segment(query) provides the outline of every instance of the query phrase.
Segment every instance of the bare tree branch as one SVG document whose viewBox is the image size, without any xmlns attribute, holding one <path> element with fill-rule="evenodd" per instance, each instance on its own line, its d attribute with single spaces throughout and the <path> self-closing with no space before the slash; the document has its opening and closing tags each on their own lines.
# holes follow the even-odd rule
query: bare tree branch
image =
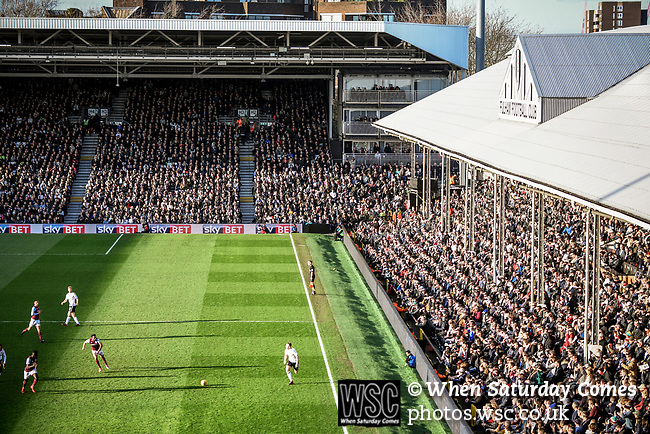
<svg viewBox="0 0 650 434">
<path fill-rule="evenodd" d="M 198 18 L 201 19 L 211 19 L 213 15 L 222 13 L 226 10 L 225 9 L 222 5 L 218 4 L 213 4 L 212 6 L 206 7 L 200 11 Z"/>
<path fill-rule="evenodd" d="M 504 7 L 500 6 L 493 10 L 486 12 L 485 25 L 485 66 L 488 67 L 504 59 L 512 48 L 519 34 L 541 33 L 542 30 L 525 22 L 519 21 L 516 15 L 511 15 Z M 469 74 L 473 74 L 475 70 L 476 35 L 476 9 L 474 4 L 467 4 L 457 7 L 448 8 L 446 15 L 440 6 L 435 11 L 420 4 L 415 4 L 411 2 L 405 2 L 403 7 L 396 12 L 396 21 L 435 24 L 463 25 L 469 27 Z"/>
<path fill-rule="evenodd" d="M 185 17 L 184 12 L 182 4 L 175 0 L 173 0 L 166 3 L 164 7 L 163 14 L 162 18 L 171 19 L 181 19 Z"/>
<path fill-rule="evenodd" d="M 395 20 L 401 22 L 405 22 L 431 24 L 445 24 L 445 11 L 440 1 L 436 1 L 435 6 L 425 6 L 421 3 L 416 3 L 413 1 L 405 1 L 400 7 L 395 10 Z"/>
<path fill-rule="evenodd" d="M 3 6 L 2 11 L 0 11 L 0 16 L 11 17 L 45 17 L 48 11 L 56 8 L 58 4 L 58 0 L 5 0 L 2 2 Z"/>
</svg>

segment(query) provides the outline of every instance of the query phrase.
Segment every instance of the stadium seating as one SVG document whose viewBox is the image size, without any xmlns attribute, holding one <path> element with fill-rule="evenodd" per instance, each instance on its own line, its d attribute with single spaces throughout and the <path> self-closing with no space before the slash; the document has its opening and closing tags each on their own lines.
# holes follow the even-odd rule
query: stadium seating
<svg viewBox="0 0 650 434">
<path fill-rule="evenodd" d="M 109 105 L 112 96 L 105 84 L 97 80 L 67 80 L 51 79 L 35 80 L 5 79 L 0 90 L 0 223 L 43 223 L 62 222 L 70 195 L 70 188 L 75 176 L 78 165 L 82 133 L 81 125 L 72 123 L 68 117 L 81 111 L 84 107 Z"/>
<path fill-rule="evenodd" d="M 582 221 L 584 208 L 556 199 L 546 199 L 546 306 L 530 305 L 528 257 L 530 232 L 527 222 L 530 215 L 529 194 L 513 185 L 509 187 L 509 200 L 506 213 L 505 274 L 496 285 L 492 282 L 491 243 L 491 184 L 488 180 L 478 188 L 475 253 L 470 254 L 463 243 L 462 199 L 455 197 L 452 230 L 444 236 L 435 228 L 435 221 L 427 221 L 418 213 L 405 215 L 402 220 L 360 222 L 354 229 L 355 238 L 371 265 L 395 293 L 397 306 L 407 310 L 427 332 L 437 335 L 435 340 L 445 341 L 442 360 L 447 367 L 451 380 L 458 384 L 478 384 L 483 387 L 496 380 L 508 385 L 544 381 L 572 386 L 571 393 L 566 399 L 556 396 L 540 396 L 513 398 L 499 396 L 494 400 L 486 394 L 460 403 L 465 406 L 513 408 L 549 408 L 562 405 L 570 408 L 574 399 L 578 402 L 575 417 L 570 421 L 545 421 L 538 423 L 535 431 L 524 430 L 525 424 L 520 418 L 511 422 L 512 432 L 583 432 L 594 422 L 599 432 L 604 432 L 610 420 L 642 424 L 649 415 L 647 397 L 638 392 L 618 401 L 619 407 L 609 405 L 609 399 L 599 395 L 593 402 L 576 393 L 578 385 L 586 380 L 589 384 L 644 385 L 650 381 L 650 371 L 645 363 L 650 357 L 650 332 L 648 328 L 648 277 L 639 275 L 634 282 L 622 278 L 613 270 L 604 267 L 601 294 L 601 319 L 600 352 L 593 357 L 588 368 L 583 363 L 581 331 L 584 319 L 584 262 Z M 648 232 L 618 222 L 606 220 L 603 225 L 610 237 L 605 241 L 644 245 Z M 501 432 L 505 426 L 493 420 L 481 420 L 480 427 L 490 432 Z M 637 408 L 633 415 L 624 409 Z"/>
<path fill-rule="evenodd" d="M 226 223 L 240 222 L 238 190 L 238 129 L 233 125 L 218 121 L 220 116 L 231 116 L 238 106 L 259 105 L 259 91 L 251 84 L 235 81 L 205 82 L 152 80 L 132 85 L 129 91 L 123 126 L 105 126 L 102 131 L 79 221 L 87 222 Z"/>
</svg>

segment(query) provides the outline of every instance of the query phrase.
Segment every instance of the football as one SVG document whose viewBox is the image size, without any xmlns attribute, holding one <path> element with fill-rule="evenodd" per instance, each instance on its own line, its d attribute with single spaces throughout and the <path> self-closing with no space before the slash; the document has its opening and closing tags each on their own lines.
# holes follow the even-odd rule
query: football
<svg viewBox="0 0 650 434">
<path fill-rule="evenodd" d="M 205 380 L 201 380 L 200 384 L 202 385 L 200 386 L 205 386 L 207 385 L 207 381 Z"/>
</svg>

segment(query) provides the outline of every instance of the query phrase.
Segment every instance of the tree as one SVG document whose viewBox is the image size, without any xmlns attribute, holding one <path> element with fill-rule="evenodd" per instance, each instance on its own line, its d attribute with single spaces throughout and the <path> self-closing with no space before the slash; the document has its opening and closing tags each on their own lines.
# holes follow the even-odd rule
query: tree
<svg viewBox="0 0 650 434">
<path fill-rule="evenodd" d="M 165 4 L 162 18 L 169 19 L 181 19 L 185 17 L 183 6 L 176 1 L 178 0 L 171 0 Z"/>
<path fill-rule="evenodd" d="M 45 17 L 48 11 L 55 9 L 58 4 L 58 0 L 2 0 L 2 9 L 0 12 L 0 16 L 9 17 Z"/>
<path fill-rule="evenodd" d="M 446 19 L 444 7 L 441 5 L 440 1 L 436 1 L 433 6 L 426 6 L 421 3 L 416 3 L 413 1 L 405 1 L 398 9 L 394 10 L 396 21 L 429 24 L 444 24 Z"/>
<path fill-rule="evenodd" d="M 224 13 L 225 9 L 223 6 L 216 4 L 211 5 L 213 6 L 209 6 L 202 9 L 199 14 L 198 19 L 211 19 L 213 15 L 217 15 L 222 14 Z"/>
<path fill-rule="evenodd" d="M 102 18 L 103 15 L 100 7 L 90 7 L 84 14 L 85 17 L 92 18 Z"/>
<path fill-rule="evenodd" d="M 542 29 L 525 22 L 519 20 L 516 15 L 511 15 L 503 6 L 499 6 L 495 9 L 486 11 L 485 24 L 485 68 L 504 60 L 513 47 L 518 35 L 527 34 L 541 33 Z M 396 14 L 397 21 L 433 24 L 463 25 L 469 27 L 469 59 L 468 74 L 475 74 L 476 32 L 476 9 L 475 4 L 466 4 L 462 6 L 448 8 L 446 17 L 439 10 L 435 13 L 411 2 L 405 2 L 404 6 Z"/>
</svg>

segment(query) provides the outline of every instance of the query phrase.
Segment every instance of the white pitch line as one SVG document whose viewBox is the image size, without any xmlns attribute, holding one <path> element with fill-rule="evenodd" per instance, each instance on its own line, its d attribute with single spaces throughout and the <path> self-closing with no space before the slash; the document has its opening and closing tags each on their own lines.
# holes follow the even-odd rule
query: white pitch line
<svg viewBox="0 0 650 434">
<path fill-rule="evenodd" d="M 302 282 L 305 293 L 307 299 L 313 322 L 316 331 L 322 354 L 325 364 L 336 406 L 338 407 L 338 398 L 331 371 L 325 351 L 324 346 L 317 323 L 314 310 L 311 301 L 309 293 L 302 270 L 294 241 L 291 233 L 290 237 L 296 260 L 299 269 Z M 344 434 L 348 434 L 347 428 L 346 426 L 342 426 Z"/>
<path fill-rule="evenodd" d="M 310 323 L 313 321 L 283 320 L 205 320 L 149 320 L 127 321 L 113 321 L 109 320 L 103 321 L 100 320 L 96 321 L 83 321 L 83 323 L 102 324 L 144 324 L 153 323 L 157 324 L 162 323 L 167 323 L 171 324 L 176 323 Z M 0 323 L 24 323 L 29 321 L 18 321 L 2 320 Z M 58 323 L 61 321 L 40 321 L 43 323 Z"/>
<path fill-rule="evenodd" d="M 113 244 L 107 251 L 105 254 L 106 255 L 108 255 L 113 248 L 122 237 L 125 234 L 120 234 L 120 235 L 116 241 Z"/>
</svg>

